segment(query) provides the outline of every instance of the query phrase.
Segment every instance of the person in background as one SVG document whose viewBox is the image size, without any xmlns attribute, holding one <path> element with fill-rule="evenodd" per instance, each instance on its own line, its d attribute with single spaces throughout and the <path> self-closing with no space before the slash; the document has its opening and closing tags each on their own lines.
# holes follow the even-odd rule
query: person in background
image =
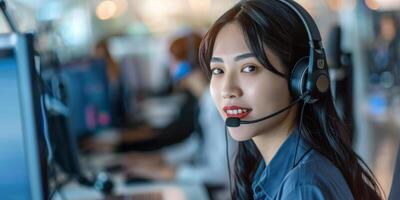
<svg viewBox="0 0 400 200">
<path fill-rule="evenodd" d="M 194 123 L 195 119 L 194 110 L 197 100 L 192 93 L 185 89 L 178 92 L 182 98 L 182 101 L 178 102 L 176 113 L 168 124 L 158 127 L 154 127 L 143 121 L 137 122 L 132 126 L 126 106 L 130 104 L 128 96 L 136 94 L 133 88 L 129 86 L 126 79 L 123 75 L 119 66 L 112 56 L 108 46 L 108 39 L 103 39 L 97 43 L 93 52 L 94 59 L 104 59 L 107 66 L 107 74 L 109 85 L 112 115 L 112 128 L 114 129 L 103 136 L 86 138 L 82 143 L 82 151 L 88 153 L 93 153 L 97 154 L 115 152 L 121 153 L 133 151 L 151 151 L 158 150 L 164 147 L 178 143 L 189 137 L 194 129 Z M 139 115 L 142 113 L 136 113 Z"/>
<path fill-rule="evenodd" d="M 156 152 L 144 154 L 140 153 L 131 153 L 126 159 L 126 165 L 130 173 L 136 176 L 153 180 L 172 180 L 189 183 L 204 184 L 211 187 L 216 186 L 222 186 L 226 188 L 228 181 L 226 142 L 228 143 L 229 150 L 229 154 L 233 155 L 236 146 L 234 141 L 224 135 L 224 124 L 215 107 L 210 96 L 209 83 L 207 78 L 199 66 L 197 54 L 201 39 L 200 35 L 195 33 L 191 33 L 177 38 L 170 45 L 171 62 L 170 71 L 174 84 L 180 88 L 188 91 L 198 99 L 197 120 L 194 132 L 189 138 L 178 144 L 164 148 L 160 152 Z"/>
<path fill-rule="evenodd" d="M 107 69 L 106 67 L 107 76 L 109 87 L 109 92 L 111 111 L 112 120 L 111 124 L 115 127 L 123 126 L 126 122 L 125 118 L 126 114 L 124 110 L 124 90 L 125 90 L 123 82 L 120 75 L 120 68 L 118 64 L 112 56 L 109 49 L 108 44 L 108 39 L 101 39 L 95 46 L 93 54 L 94 58 L 99 59 L 103 59 L 106 63 Z"/>
<path fill-rule="evenodd" d="M 94 51 L 94 57 L 96 58 L 100 58 L 105 59 L 105 60 L 107 64 L 107 71 L 108 79 L 111 83 L 116 82 L 120 79 L 120 70 L 118 65 L 114 58 L 112 56 L 109 49 L 108 44 L 108 40 L 104 39 L 102 40 L 100 40 L 96 45 Z"/>
<path fill-rule="evenodd" d="M 378 84 L 384 88 L 390 88 L 396 85 L 400 84 L 400 64 L 398 32 L 397 24 L 395 16 L 389 15 L 384 15 L 379 18 L 378 29 L 378 34 L 373 46 L 371 53 L 372 64 L 371 69 L 371 80 L 372 84 Z"/>
</svg>

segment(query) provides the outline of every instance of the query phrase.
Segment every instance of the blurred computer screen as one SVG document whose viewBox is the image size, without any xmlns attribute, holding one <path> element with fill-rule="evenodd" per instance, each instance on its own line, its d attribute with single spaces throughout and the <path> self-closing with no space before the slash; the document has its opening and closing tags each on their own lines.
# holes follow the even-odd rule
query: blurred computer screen
<svg viewBox="0 0 400 200">
<path fill-rule="evenodd" d="M 0 100 L 0 193 L 2 199 L 44 199 L 46 196 L 47 184 L 46 163 L 46 155 L 40 145 L 43 144 L 40 140 L 43 126 L 40 111 L 40 102 L 36 80 L 32 42 L 32 35 L 12 34 L 0 35 L 0 93 L 2 96 Z"/>
</svg>

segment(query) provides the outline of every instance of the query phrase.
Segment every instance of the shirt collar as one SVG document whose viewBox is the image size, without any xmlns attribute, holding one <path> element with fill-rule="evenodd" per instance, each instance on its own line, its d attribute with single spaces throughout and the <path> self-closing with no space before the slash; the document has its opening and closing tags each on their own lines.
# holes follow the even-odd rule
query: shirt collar
<svg viewBox="0 0 400 200">
<path fill-rule="evenodd" d="M 261 161 L 253 179 L 252 189 L 254 194 L 260 193 L 261 192 L 266 194 L 269 198 L 273 198 L 279 189 L 281 183 L 287 174 L 303 157 L 307 153 L 311 147 L 306 143 L 296 128 L 285 141 L 281 146 L 273 158 L 267 166 L 266 165 L 264 160 Z M 298 141 L 297 154 L 296 153 L 296 149 L 297 143 Z M 296 156 L 296 161 L 293 160 Z"/>
</svg>

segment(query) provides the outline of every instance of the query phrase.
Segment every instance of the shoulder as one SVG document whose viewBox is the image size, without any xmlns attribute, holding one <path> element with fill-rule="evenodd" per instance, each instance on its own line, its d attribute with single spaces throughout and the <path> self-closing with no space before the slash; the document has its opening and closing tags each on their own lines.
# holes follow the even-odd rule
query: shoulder
<svg viewBox="0 0 400 200">
<path fill-rule="evenodd" d="M 350 189 L 340 170 L 331 162 L 325 157 L 314 150 L 312 150 L 298 165 L 289 172 L 283 181 L 281 187 L 282 195 L 289 196 L 282 199 L 289 199 L 293 198 L 300 199 L 353 199 Z"/>
</svg>

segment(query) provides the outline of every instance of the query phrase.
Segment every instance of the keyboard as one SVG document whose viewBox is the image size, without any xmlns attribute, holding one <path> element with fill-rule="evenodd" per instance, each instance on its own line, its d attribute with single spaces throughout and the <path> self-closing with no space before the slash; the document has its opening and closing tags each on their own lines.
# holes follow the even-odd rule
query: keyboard
<svg viewBox="0 0 400 200">
<path fill-rule="evenodd" d="M 106 200 L 163 200 L 163 196 L 161 192 L 141 192 L 143 193 L 139 193 L 128 195 L 114 195 L 108 196 L 107 195 Z"/>
</svg>

